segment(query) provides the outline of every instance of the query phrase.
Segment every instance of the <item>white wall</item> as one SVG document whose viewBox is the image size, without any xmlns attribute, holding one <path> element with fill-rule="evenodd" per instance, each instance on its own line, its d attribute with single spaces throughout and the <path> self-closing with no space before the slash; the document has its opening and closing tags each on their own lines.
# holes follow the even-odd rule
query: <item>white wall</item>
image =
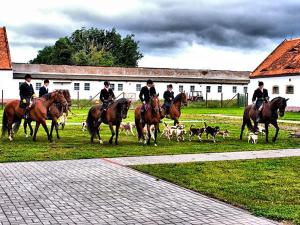
<svg viewBox="0 0 300 225">
<path fill-rule="evenodd" d="M 89 99 L 97 94 L 104 86 L 104 81 L 86 81 L 50 80 L 49 92 L 55 89 L 69 89 L 72 99 L 77 99 L 78 91 L 80 99 Z M 222 86 L 223 99 L 231 99 L 236 93 L 233 93 L 233 86 L 237 86 L 237 93 L 245 93 L 244 92 L 244 87 L 247 87 L 247 85 L 226 85 L 212 84 L 178 83 L 173 83 L 173 90 L 175 93 L 175 95 L 179 93 L 179 85 L 183 86 L 183 90 L 190 93 L 191 86 L 195 86 L 195 91 L 202 91 L 203 96 L 205 100 L 206 94 L 206 87 L 211 85 L 211 91 L 208 95 L 208 100 L 221 100 L 221 93 L 218 93 L 218 86 Z M 115 89 L 114 92 L 116 96 L 120 95 L 123 92 L 129 94 L 127 97 L 131 96 L 137 100 L 138 100 L 139 91 L 137 91 L 137 84 L 140 84 L 142 87 L 146 85 L 145 82 L 125 82 L 111 81 L 110 83 L 115 85 Z M 23 79 L 14 79 L 12 83 L 13 83 L 14 91 L 11 91 L 11 95 L 15 98 L 19 98 L 19 91 L 18 93 L 19 82 L 24 82 Z M 156 89 L 160 96 L 161 99 L 168 83 L 160 83 L 156 82 L 155 85 Z M 36 84 L 40 82 L 43 86 L 43 80 L 32 80 L 32 83 L 35 90 L 36 94 L 38 94 L 38 90 L 36 90 Z M 90 90 L 84 90 L 84 84 L 89 82 L 90 86 Z M 74 90 L 74 83 L 79 83 L 79 91 Z M 118 90 L 118 84 L 123 84 L 123 90 L 121 91 Z"/>
<path fill-rule="evenodd" d="M 3 89 L 4 95 L 4 99 L 13 99 L 18 98 L 19 94 L 19 92 L 18 83 L 17 85 L 14 79 L 13 81 L 13 74 L 12 70 L 0 70 L 0 99 L 1 97 L 1 93 Z"/>
<path fill-rule="evenodd" d="M 289 98 L 288 105 L 288 106 L 293 107 L 300 107 L 300 75 L 296 76 L 284 76 L 280 77 L 260 78 L 250 79 L 249 88 L 249 104 L 251 103 L 254 90 L 258 87 L 258 81 L 263 81 L 265 87 L 268 91 L 270 98 L 271 99 L 279 96 L 287 98 Z M 286 92 L 286 88 L 289 84 L 294 86 L 294 94 L 287 94 Z M 274 94 L 273 91 L 273 86 L 278 86 L 279 88 L 279 94 Z"/>
</svg>

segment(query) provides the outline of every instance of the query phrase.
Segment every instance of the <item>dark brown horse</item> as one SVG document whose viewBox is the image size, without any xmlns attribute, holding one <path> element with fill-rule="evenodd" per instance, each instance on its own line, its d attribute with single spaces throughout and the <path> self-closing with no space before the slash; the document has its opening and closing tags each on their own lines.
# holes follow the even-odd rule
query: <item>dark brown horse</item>
<svg viewBox="0 0 300 225">
<path fill-rule="evenodd" d="M 150 128 L 151 125 L 154 125 L 155 129 L 154 134 L 154 145 L 157 146 L 157 134 L 159 127 L 159 123 L 161 119 L 160 108 L 160 103 L 157 94 L 150 99 L 150 102 L 146 107 L 144 124 L 140 123 L 141 115 L 141 107 L 143 106 L 138 106 L 135 110 L 135 123 L 138 135 L 139 142 L 140 141 L 144 140 L 144 143 L 150 144 L 151 135 Z M 143 129 L 145 125 L 147 125 L 148 137 L 147 143 L 146 141 L 143 134 Z"/>
<path fill-rule="evenodd" d="M 35 99 L 32 107 L 29 112 L 29 117 L 32 121 L 36 121 L 36 125 L 35 130 L 33 136 L 33 140 L 36 141 L 36 136 L 38 129 L 41 123 L 46 132 L 48 139 L 51 143 L 52 139 L 50 136 L 49 131 L 46 124 L 47 110 L 53 102 L 58 102 L 63 105 L 67 105 L 67 102 L 62 92 L 60 91 L 55 91 L 40 98 Z M 3 137 L 7 131 L 10 139 L 8 140 L 13 141 L 13 134 L 17 132 L 25 113 L 25 109 L 20 108 L 20 100 L 13 100 L 8 103 L 5 108 L 3 113 L 2 132 Z M 14 123 L 14 128 L 13 126 Z"/>
<path fill-rule="evenodd" d="M 101 105 L 96 105 L 90 108 L 86 122 L 87 128 L 91 136 L 91 141 L 92 143 L 96 134 L 101 145 L 103 142 L 100 135 L 100 126 L 102 122 L 109 125 L 110 130 L 112 135 L 109 141 L 110 144 L 112 144 L 114 136 L 116 135 L 115 140 L 115 144 L 118 145 L 118 142 L 119 128 L 123 118 L 124 120 L 127 116 L 127 114 L 131 104 L 131 101 L 125 98 L 122 98 L 117 100 L 108 107 L 106 111 L 101 114 Z M 116 126 L 116 130 L 115 132 L 113 126 L 115 125 Z"/>
<path fill-rule="evenodd" d="M 67 107 L 61 104 L 62 103 L 55 102 L 52 104 L 50 106 L 48 110 L 47 116 L 47 120 L 51 120 L 52 122 L 51 121 L 50 137 L 52 138 L 53 129 L 55 128 L 57 137 L 59 140 L 60 138 L 58 130 L 58 120 L 65 112 L 67 115 L 70 105 L 71 107 L 71 97 L 69 91 L 70 90 L 60 90 L 63 94 L 68 104 Z M 29 126 L 30 130 L 30 136 L 34 135 L 33 134 L 33 129 L 31 125 L 32 120 L 29 118 L 24 121 L 24 128 L 25 136 L 28 137 L 27 134 L 27 125 Z"/>
<path fill-rule="evenodd" d="M 285 111 L 285 107 L 286 109 L 288 99 L 287 99 L 280 97 L 276 97 L 269 102 L 264 104 L 264 106 L 262 112 L 261 123 L 265 123 L 266 142 L 268 142 L 268 137 L 269 129 L 268 131 L 269 124 L 271 124 L 275 127 L 276 131 L 275 135 L 272 140 L 275 142 L 277 138 L 279 130 L 278 123 L 277 124 L 278 115 L 283 118 Z M 254 107 L 254 105 L 249 105 L 245 108 L 243 118 L 243 123 L 241 129 L 240 139 L 242 140 L 243 132 L 246 125 L 250 131 L 255 132 L 257 131 L 257 125 L 258 125 L 256 121 L 257 116 L 257 112 Z M 254 123 L 254 127 L 252 126 L 251 119 Z"/>
<path fill-rule="evenodd" d="M 175 97 L 169 109 L 169 114 L 168 112 L 167 118 L 174 120 L 174 125 L 180 124 L 179 123 L 179 119 L 181 115 L 181 107 L 183 106 L 187 106 L 188 100 L 187 96 L 185 92 L 181 92 Z M 163 118 L 164 118 L 166 114 L 165 110 L 163 108 L 162 117 Z"/>
</svg>

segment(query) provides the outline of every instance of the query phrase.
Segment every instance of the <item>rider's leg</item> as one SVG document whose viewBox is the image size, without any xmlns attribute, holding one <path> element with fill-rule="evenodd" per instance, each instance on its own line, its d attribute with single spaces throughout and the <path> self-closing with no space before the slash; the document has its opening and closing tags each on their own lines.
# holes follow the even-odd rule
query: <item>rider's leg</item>
<svg viewBox="0 0 300 225">
<path fill-rule="evenodd" d="M 145 120 L 145 105 L 143 104 L 141 108 L 141 112 L 140 123 L 142 123 L 143 124 Z"/>
<path fill-rule="evenodd" d="M 256 122 L 259 123 L 261 121 L 262 115 L 262 111 L 263 105 L 261 105 L 258 110 Z"/>
</svg>

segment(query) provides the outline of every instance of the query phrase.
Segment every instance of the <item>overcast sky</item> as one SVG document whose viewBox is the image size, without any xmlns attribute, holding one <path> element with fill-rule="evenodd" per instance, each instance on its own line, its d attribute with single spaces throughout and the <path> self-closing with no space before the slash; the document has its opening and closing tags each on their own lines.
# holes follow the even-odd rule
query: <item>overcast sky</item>
<svg viewBox="0 0 300 225">
<path fill-rule="evenodd" d="M 0 26 L 6 26 L 13 62 L 27 62 L 35 57 L 38 50 L 47 45 L 52 45 L 59 37 L 68 36 L 76 29 L 83 27 L 89 28 L 94 27 L 108 29 L 115 27 L 122 35 L 133 33 L 140 44 L 140 49 L 145 57 L 140 61 L 139 66 L 156 67 L 216 69 L 247 70 L 252 70 L 285 38 L 300 37 L 300 0 L 264 0 L 260 1 L 244 0 L 152 0 L 145 1 L 139 0 L 55 0 L 44 1 L 36 0 L 19 1 L 10 0 L 2 4 L 0 16 Z"/>
</svg>

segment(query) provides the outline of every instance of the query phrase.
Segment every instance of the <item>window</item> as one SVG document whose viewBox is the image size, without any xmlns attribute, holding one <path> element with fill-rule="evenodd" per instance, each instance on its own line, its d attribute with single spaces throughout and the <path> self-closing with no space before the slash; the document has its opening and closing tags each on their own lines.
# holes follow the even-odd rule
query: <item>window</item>
<svg viewBox="0 0 300 225">
<path fill-rule="evenodd" d="M 190 92 L 194 92 L 195 90 L 195 86 L 190 86 Z"/>
<path fill-rule="evenodd" d="M 179 85 L 179 92 L 183 92 L 183 85 Z"/>
<path fill-rule="evenodd" d="M 237 93 L 237 86 L 233 86 L 233 90 L 232 88 L 233 92 L 233 93 Z"/>
<path fill-rule="evenodd" d="M 84 83 L 84 89 L 85 91 L 89 91 L 90 89 L 90 83 Z"/>
<path fill-rule="evenodd" d="M 294 94 L 294 86 L 293 85 L 290 85 L 286 86 L 286 94 Z"/>
<path fill-rule="evenodd" d="M 115 89 L 115 84 L 110 84 L 110 88 L 114 91 Z"/>
<path fill-rule="evenodd" d="M 118 91 L 123 91 L 123 84 L 118 84 Z"/>
<path fill-rule="evenodd" d="M 275 94 L 279 94 L 279 86 L 273 86 L 272 89 L 272 93 Z"/>
<path fill-rule="evenodd" d="M 136 91 L 141 91 L 141 84 L 136 84 Z"/>
<path fill-rule="evenodd" d="M 248 87 L 244 87 L 244 94 L 247 94 L 248 92 Z"/>
<path fill-rule="evenodd" d="M 211 92 L 211 86 L 206 86 L 206 92 L 209 93 Z"/>
<path fill-rule="evenodd" d="M 38 90 L 41 88 L 41 83 L 36 83 L 36 87 L 35 85 L 37 91 Z"/>
<path fill-rule="evenodd" d="M 75 91 L 79 91 L 80 89 L 80 83 L 74 83 L 74 89 Z"/>
<path fill-rule="evenodd" d="M 218 86 L 218 93 L 222 93 L 222 86 Z"/>
</svg>

